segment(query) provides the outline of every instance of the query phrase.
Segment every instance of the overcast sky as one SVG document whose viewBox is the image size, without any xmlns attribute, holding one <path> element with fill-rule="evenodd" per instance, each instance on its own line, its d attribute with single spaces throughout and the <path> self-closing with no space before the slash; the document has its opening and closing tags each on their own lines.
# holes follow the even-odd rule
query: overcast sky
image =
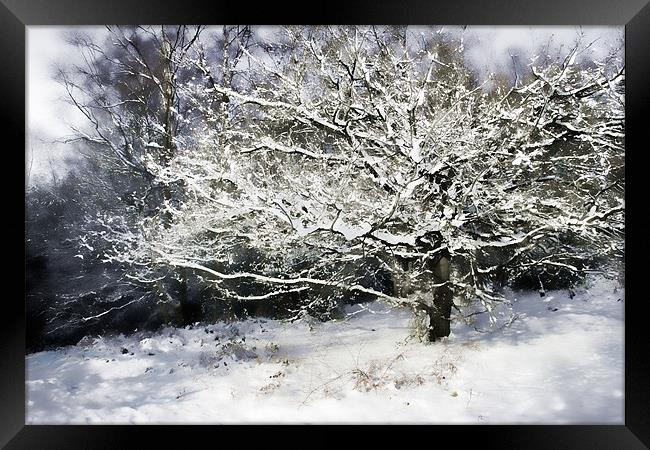
<svg viewBox="0 0 650 450">
<path fill-rule="evenodd" d="M 61 160 L 74 153 L 67 145 L 50 143 L 69 134 L 69 124 L 80 121 L 80 114 L 62 101 L 66 92 L 53 79 L 54 67 L 57 62 L 74 62 L 80 58 L 65 41 L 62 35 L 73 27 L 31 26 L 27 28 L 27 71 L 28 77 L 27 96 L 29 140 L 27 151 L 33 150 L 33 159 L 29 153 L 25 162 L 31 169 L 31 178 L 48 175 L 52 167 L 62 170 Z M 584 42 L 595 42 L 584 56 L 594 58 L 605 56 L 613 49 L 622 46 L 624 27 L 554 27 L 470 26 L 465 29 L 458 27 L 445 27 L 446 30 L 463 36 L 467 56 L 481 74 L 505 70 L 512 66 L 513 55 L 525 64 L 539 49 L 548 46 L 549 53 L 566 52 L 575 41 L 580 32 L 584 32 Z M 74 27 L 100 36 L 104 27 Z M 424 27 L 413 27 L 412 32 L 418 33 Z"/>
</svg>

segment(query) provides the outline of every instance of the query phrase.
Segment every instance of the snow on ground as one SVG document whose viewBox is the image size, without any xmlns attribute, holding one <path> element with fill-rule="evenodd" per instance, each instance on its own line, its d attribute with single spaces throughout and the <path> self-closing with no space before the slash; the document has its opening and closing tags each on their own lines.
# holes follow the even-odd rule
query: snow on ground
<svg viewBox="0 0 650 450">
<path fill-rule="evenodd" d="M 578 289 L 572 300 L 566 291 L 549 292 L 543 299 L 536 293 L 510 293 L 517 319 L 509 327 L 490 333 L 478 333 L 473 327 L 457 320 L 448 339 L 428 345 L 409 337 L 409 310 L 388 310 L 377 302 L 345 321 L 324 323 L 286 323 L 258 318 L 235 324 L 220 323 L 181 329 L 168 328 L 156 333 L 88 339 L 78 345 L 27 356 L 27 424 L 93 423 L 97 424 L 150 423 L 186 424 L 191 423 L 561 423 L 623 424 L 623 345 L 623 290 L 613 282 L 594 280 L 588 289 Z"/>
</svg>

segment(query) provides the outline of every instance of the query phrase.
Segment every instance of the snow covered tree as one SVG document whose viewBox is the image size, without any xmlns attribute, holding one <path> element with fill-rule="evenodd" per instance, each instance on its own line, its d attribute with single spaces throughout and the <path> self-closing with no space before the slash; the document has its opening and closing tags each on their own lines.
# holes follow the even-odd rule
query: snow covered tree
<svg viewBox="0 0 650 450">
<path fill-rule="evenodd" d="M 194 74 L 176 85 L 174 93 L 196 112 L 187 139 L 177 140 L 170 157 L 137 162 L 162 186 L 182 186 L 182 195 L 162 201 L 168 220 L 139 216 L 136 223 L 111 216 L 98 233 L 112 245 L 105 253 L 106 261 L 129 265 L 135 279 L 153 281 L 161 270 L 172 268 L 191 270 L 228 297 L 247 302 L 269 302 L 300 298 L 294 318 L 315 310 L 335 308 L 338 295 L 364 294 L 398 305 L 408 305 L 427 317 L 430 341 L 450 334 L 451 308 L 476 304 L 496 322 L 495 306 L 504 300 L 498 289 L 506 282 L 535 278 L 542 292 L 550 280 L 575 277 L 620 257 L 623 251 L 624 67 L 620 56 L 589 64 L 579 59 L 586 43 L 578 42 L 565 58 L 530 64 L 530 73 L 507 86 L 494 76 L 481 81 L 464 58 L 463 43 L 438 29 L 416 34 L 403 27 L 290 27 L 271 35 L 224 28 L 224 47 L 206 45 L 199 36 L 183 47 L 183 67 Z M 390 274 L 393 291 L 377 288 L 362 268 L 374 260 L 375 273 Z M 104 142 L 118 156 L 131 147 Z M 145 148 L 156 140 L 147 135 L 138 148 Z M 239 265 L 242 253 L 256 256 Z M 169 129 L 163 121 L 159 133 L 163 138 Z M 110 125 L 120 137 L 119 124 Z"/>
</svg>

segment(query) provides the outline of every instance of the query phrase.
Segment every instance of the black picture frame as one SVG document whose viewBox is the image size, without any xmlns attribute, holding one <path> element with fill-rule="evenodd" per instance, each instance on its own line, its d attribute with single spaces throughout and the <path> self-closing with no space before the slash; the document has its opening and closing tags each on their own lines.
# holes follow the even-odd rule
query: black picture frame
<svg viewBox="0 0 650 450">
<path fill-rule="evenodd" d="M 418 431 L 426 444 L 439 447 L 450 437 L 449 446 L 468 445 L 479 448 L 618 449 L 641 449 L 650 446 L 650 394 L 646 341 L 647 294 L 642 281 L 645 258 L 648 254 L 648 239 L 643 239 L 649 223 L 643 215 L 644 197 L 643 133 L 648 127 L 650 103 L 650 6 L 647 0 L 525 0 L 494 0 L 488 3 L 477 0 L 450 0 L 440 3 L 413 0 L 394 2 L 365 0 L 352 3 L 330 0 L 290 6 L 272 2 L 228 2 L 221 0 L 206 2 L 186 2 L 166 0 L 0 0 L 0 64 L 2 132 L 5 161 L 0 194 L 7 213 L 3 215 L 5 262 L 0 331 L 0 444 L 8 449 L 130 448 L 146 441 L 145 448 L 187 445 L 200 436 L 211 446 L 225 443 L 223 434 L 233 426 L 25 426 L 25 370 L 24 249 L 18 236 L 24 228 L 23 216 L 8 211 L 8 200 L 12 200 L 12 209 L 24 212 L 24 173 L 17 168 L 24 159 L 25 137 L 26 27 L 33 25 L 95 25 L 111 23 L 166 24 L 228 23 L 369 24 L 576 25 L 624 25 L 626 32 L 626 147 L 626 202 L 631 202 L 626 211 L 626 251 L 625 352 L 625 424 L 618 426 L 581 425 L 459 426 L 412 427 L 401 436 L 406 443 L 414 440 L 413 431 Z M 307 441 L 288 438 L 295 428 L 278 435 L 267 426 L 258 433 L 236 432 L 242 443 L 251 445 L 251 438 L 272 441 L 281 436 L 281 443 L 310 445 L 312 439 L 325 443 L 324 436 L 341 440 L 340 435 L 313 431 Z M 383 436 L 377 427 L 349 434 L 368 444 L 373 436 Z"/>
</svg>

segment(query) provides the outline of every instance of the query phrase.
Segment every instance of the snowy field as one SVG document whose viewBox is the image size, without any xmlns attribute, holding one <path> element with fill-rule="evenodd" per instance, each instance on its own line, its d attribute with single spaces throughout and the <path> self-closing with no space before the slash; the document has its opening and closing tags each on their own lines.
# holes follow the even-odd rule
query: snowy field
<svg viewBox="0 0 650 450">
<path fill-rule="evenodd" d="M 184 329 L 167 328 L 157 333 L 88 339 L 73 347 L 27 355 L 27 424 L 91 423 L 95 424 L 280 423 L 562 423 L 619 424 L 624 423 L 623 373 L 624 291 L 613 282 L 595 280 L 587 289 L 578 289 L 572 299 L 566 291 L 549 292 L 541 299 L 538 293 L 510 294 L 517 319 L 508 327 L 492 333 L 478 332 L 473 327 L 457 320 L 448 339 L 432 344 L 422 344 L 409 336 L 410 313 L 406 310 L 387 310 L 377 302 L 345 321 L 325 323 L 289 323 L 255 318 L 238 324 L 213 324 Z"/>
</svg>

